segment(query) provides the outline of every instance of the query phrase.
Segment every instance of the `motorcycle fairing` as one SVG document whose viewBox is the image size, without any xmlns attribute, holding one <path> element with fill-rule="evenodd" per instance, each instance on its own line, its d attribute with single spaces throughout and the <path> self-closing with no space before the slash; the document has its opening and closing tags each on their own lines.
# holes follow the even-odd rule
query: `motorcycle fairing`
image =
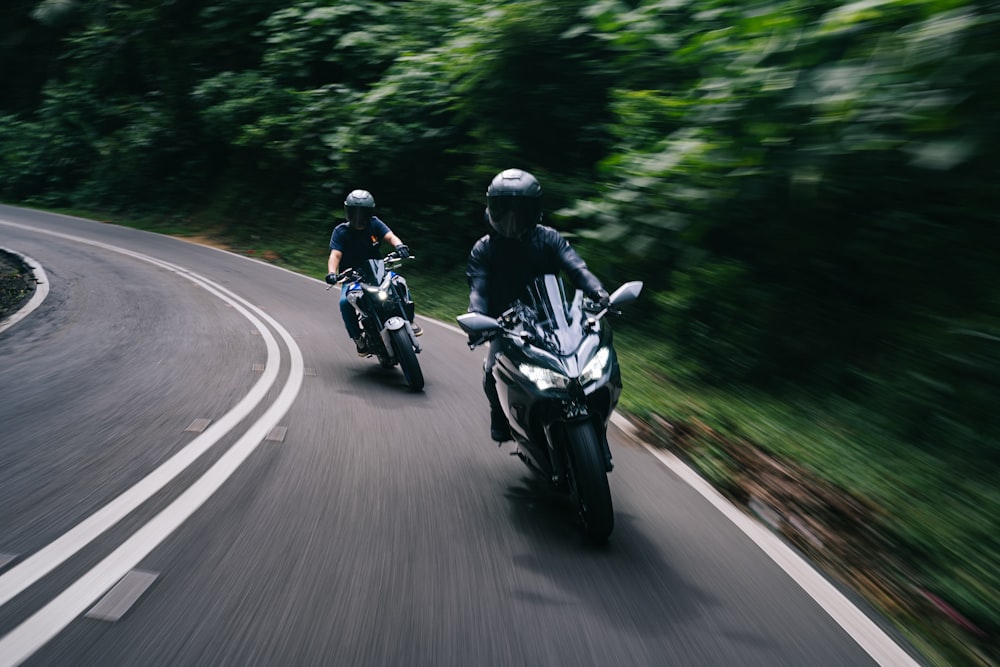
<svg viewBox="0 0 1000 667">
<path fill-rule="evenodd" d="M 562 448 L 554 446 L 554 438 L 562 438 L 565 422 L 593 419 L 601 434 L 605 433 L 608 421 L 617 403 L 622 388 L 617 357 L 612 346 L 610 329 L 598 323 L 591 325 L 582 304 L 582 295 L 579 291 L 569 300 L 557 276 L 548 275 L 537 279 L 530 285 L 526 297 L 508 310 L 516 324 L 516 336 L 505 336 L 493 370 L 501 405 L 508 417 L 515 438 L 528 454 L 535 466 L 557 478 L 565 462 L 557 457 Z M 535 367 L 557 373 L 565 380 L 562 385 L 543 388 L 524 374 L 525 367 Z M 607 359 L 599 374 L 587 380 L 581 377 L 585 368 L 603 348 L 607 348 Z M 538 451 L 534 443 L 548 443 L 547 451 Z"/>
<path fill-rule="evenodd" d="M 558 374 L 567 380 L 567 388 L 579 379 L 601 348 L 608 348 L 608 357 L 600 376 L 578 382 L 585 396 L 594 391 L 609 379 L 608 375 L 617 369 L 617 358 L 612 345 L 611 329 L 598 322 L 591 326 L 587 312 L 583 308 L 583 294 L 577 289 L 572 299 L 568 299 L 562 282 L 556 275 L 546 275 L 535 279 L 527 288 L 525 299 L 515 303 L 509 312 L 513 314 L 520 336 L 505 339 L 504 350 L 507 356 L 518 362 L 540 367 Z"/>
</svg>

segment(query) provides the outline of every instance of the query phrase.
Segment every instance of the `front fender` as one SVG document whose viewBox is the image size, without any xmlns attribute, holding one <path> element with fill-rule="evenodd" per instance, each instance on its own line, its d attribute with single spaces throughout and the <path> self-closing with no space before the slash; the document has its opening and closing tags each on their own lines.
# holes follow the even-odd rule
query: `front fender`
<svg viewBox="0 0 1000 667">
<path fill-rule="evenodd" d="M 411 344 L 416 352 L 419 353 L 421 349 L 409 323 L 406 319 L 398 316 L 393 316 L 386 320 L 381 331 L 381 336 L 386 349 L 395 356 L 390 337 L 390 332 L 396 330 L 405 329 L 409 337 Z"/>
</svg>

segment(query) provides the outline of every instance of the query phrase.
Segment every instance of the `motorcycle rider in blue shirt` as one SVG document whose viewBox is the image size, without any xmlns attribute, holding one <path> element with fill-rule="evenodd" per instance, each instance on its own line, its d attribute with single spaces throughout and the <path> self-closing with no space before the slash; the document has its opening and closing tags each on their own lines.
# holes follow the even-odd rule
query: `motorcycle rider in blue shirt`
<svg viewBox="0 0 1000 667">
<path fill-rule="evenodd" d="M 332 285 L 337 282 L 341 271 L 358 267 L 369 259 L 381 259 L 380 246 L 383 241 L 393 246 L 398 256 L 403 259 L 409 257 L 409 249 L 374 212 L 375 203 L 372 195 L 367 190 L 357 189 L 348 194 L 344 202 L 346 220 L 335 227 L 331 236 L 326 282 Z M 341 289 L 340 309 L 348 334 L 355 343 L 359 357 L 369 356 L 354 308 L 347 300 L 348 289 Z M 420 336 L 424 332 L 414 321 L 414 306 L 404 278 L 397 275 L 396 280 L 404 289 L 406 296 L 405 309 L 415 336 Z"/>
<path fill-rule="evenodd" d="M 608 306 L 609 296 L 596 276 L 590 272 L 585 262 L 562 235 L 553 228 L 539 224 L 542 214 L 540 184 L 532 174 L 519 169 L 507 169 L 496 175 L 488 187 L 486 217 L 491 231 L 476 242 L 470 254 L 466 273 L 470 290 L 469 311 L 497 317 L 522 295 L 532 280 L 543 275 L 565 272 L 573 284 L 604 309 Z M 503 442 L 511 439 L 510 426 L 501 407 L 492 371 L 501 341 L 499 337 L 491 341 L 484 367 L 483 387 L 490 405 L 492 441 Z"/>
</svg>

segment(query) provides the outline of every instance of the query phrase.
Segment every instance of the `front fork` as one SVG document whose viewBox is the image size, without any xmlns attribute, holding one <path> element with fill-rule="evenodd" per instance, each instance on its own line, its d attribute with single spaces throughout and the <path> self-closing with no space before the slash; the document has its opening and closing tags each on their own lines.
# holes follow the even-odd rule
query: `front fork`
<svg viewBox="0 0 1000 667">
<path fill-rule="evenodd" d="M 370 334 L 375 338 L 380 339 L 385 350 L 390 360 L 396 360 L 397 354 L 393 347 L 390 337 L 390 331 L 398 329 L 404 329 L 408 335 L 409 340 L 414 352 L 419 353 L 423 351 L 411 326 L 413 306 L 412 302 L 402 301 L 397 301 L 394 308 L 398 314 L 390 315 L 385 318 L 386 312 L 378 313 L 378 317 L 364 313 L 362 309 L 358 310 L 364 328 L 365 320 L 371 320 L 370 324 L 372 329 L 378 329 Z M 377 324 L 379 319 L 384 317 L 381 324 Z"/>
<path fill-rule="evenodd" d="M 561 418 L 546 424 L 544 430 L 548 446 L 550 459 L 553 471 L 552 480 L 557 487 L 562 488 L 565 484 L 569 469 L 569 461 L 567 457 L 567 450 L 566 425 L 574 422 L 589 421 L 594 428 L 603 451 L 606 472 L 611 472 L 614 467 L 606 432 L 603 422 L 597 414 L 592 414 L 585 400 L 575 399 L 561 401 Z"/>
</svg>

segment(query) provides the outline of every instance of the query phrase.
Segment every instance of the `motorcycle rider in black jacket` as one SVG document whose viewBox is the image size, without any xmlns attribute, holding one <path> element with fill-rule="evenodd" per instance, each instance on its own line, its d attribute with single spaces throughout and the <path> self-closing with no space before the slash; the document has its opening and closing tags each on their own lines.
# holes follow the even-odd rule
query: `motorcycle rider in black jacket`
<svg viewBox="0 0 1000 667">
<path fill-rule="evenodd" d="M 470 290 L 469 311 L 497 317 L 517 299 L 523 296 L 525 289 L 534 278 L 544 275 L 565 272 L 573 284 L 591 299 L 607 308 L 609 295 L 579 255 L 559 232 L 551 227 L 540 225 L 542 188 L 534 175 L 519 169 L 507 169 L 495 176 L 488 188 L 486 216 L 491 231 L 476 242 L 470 254 L 466 273 Z M 501 340 L 497 338 L 491 341 L 484 367 L 483 387 L 490 404 L 491 418 L 491 439 L 502 442 L 512 439 L 509 424 L 501 408 L 492 371 Z"/>
</svg>

